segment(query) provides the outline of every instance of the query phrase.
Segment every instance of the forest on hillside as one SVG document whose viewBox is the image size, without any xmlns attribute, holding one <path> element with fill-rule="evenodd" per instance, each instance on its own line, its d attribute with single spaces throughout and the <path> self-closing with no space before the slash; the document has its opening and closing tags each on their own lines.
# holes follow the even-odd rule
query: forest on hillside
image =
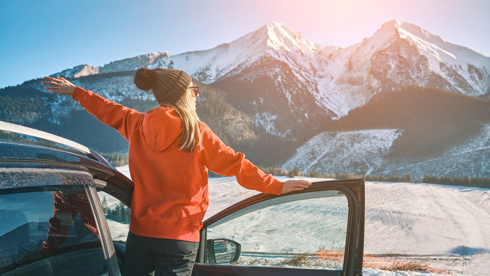
<svg viewBox="0 0 490 276">
<path fill-rule="evenodd" d="M 424 158 L 442 153 L 444 151 L 461 143 L 479 133 L 484 124 L 490 122 L 490 100 L 472 97 L 435 88 L 429 88 L 410 86 L 392 92 L 374 96 L 366 105 L 353 110 L 346 116 L 331 124 L 327 125 L 325 129 L 337 131 L 367 129 L 399 129 L 403 131 L 401 137 L 395 140 L 390 156 L 396 158 Z"/>
<path fill-rule="evenodd" d="M 77 142 L 87 146 L 97 151 L 109 154 L 116 153 L 126 153 L 128 149 L 128 143 L 117 131 L 99 122 L 96 118 L 80 107 L 68 97 L 42 92 L 32 87 L 40 83 L 42 79 L 36 79 L 17 86 L 11 86 L 0 89 L 0 120 L 18 124 L 48 132 Z M 252 117 L 230 105 L 225 92 L 217 88 L 195 81 L 200 88 L 200 96 L 197 103 L 197 108 L 200 119 L 204 122 L 222 139 L 224 143 L 231 146 L 238 151 L 245 151 L 249 158 L 258 161 L 268 156 L 264 153 L 264 148 L 257 147 L 257 141 L 272 141 L 274 137 L 267 135 L 263 129 L 257 128 Z M 81 85 L 98 83 L 102 85 L 116 76 L 132 76 L 135 72 L 127 71 L 94 75 L 82 77 L 73 81 Z M 155 100 L 150 101 L 137 98 L 131 98 L 129 94 L 119 103 L 142 112 L 158 107 Z M 61 112 L 57 114 L 52 113 L 53 107 Z M 128 91 L 121 91 L 121 93 L 128 93 Z"/>
</svg>

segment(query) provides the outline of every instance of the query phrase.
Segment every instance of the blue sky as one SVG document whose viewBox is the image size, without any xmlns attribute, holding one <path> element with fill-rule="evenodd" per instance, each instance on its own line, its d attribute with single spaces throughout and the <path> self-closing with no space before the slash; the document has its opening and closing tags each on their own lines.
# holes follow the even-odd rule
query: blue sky
<svg viewBox="0 0 490 276">
<path fill-rule="evenodd" d="M 222 43 L 230 42 L 271 22 L 282 22 L 315 43 L 332 46 L 347 47 L 372 35 L 385 22 L 396 19 L 417 25 L 451 42 L 466 46 L 490 57 L 490 1 L 486 0 L 297 0 L 188 0 L 171 1 L 143 0 L 138 1 L 120 0 L 92 0 L 76 1 L 0 0 L 0 87 L 19 84 L 24 81 L 55 73 L 74 66 L 87 63 L 93 66 L 101 66 L 112 61 L 153 52 L 169 51 L 172 55 L 188 51 L 210 49 Z"/>
</svg>

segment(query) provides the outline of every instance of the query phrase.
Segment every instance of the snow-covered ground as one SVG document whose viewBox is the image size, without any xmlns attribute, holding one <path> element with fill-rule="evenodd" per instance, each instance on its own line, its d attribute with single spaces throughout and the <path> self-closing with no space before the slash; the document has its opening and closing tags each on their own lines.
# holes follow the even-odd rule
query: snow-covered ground
<svg viewBox="0 0 490 276">
<path fill-rule="evenodd" d="M 365 254 L 398 256 L 398 259 L 444 271 L 453 275 L 489 275 L 490 261 L 490 237 L 487 233 L 490 228 L 490 189 L 424 184 L 367 182 L 366 191 Z M 258 193 L 241 187 L 233 177 L 209 178 L 210 200 L 210 205 L 205 219 L 234 204 Z M 442 275 L 433 272 L 393 271 L 365 268 L 364 275 Z M 127 231 L 127 226 L 109 221 L 114 237 L 120 240 Z M 129 176 L 127 166 L 118 169 Z M 291 240 L 295 237 L 296 233 L 291 233 Z M 319 181 L 320 179 L 305 178 L 314 181 Z M 282 180 L 289 179 L 285 177 L 277 177 Z"/>
</svg>

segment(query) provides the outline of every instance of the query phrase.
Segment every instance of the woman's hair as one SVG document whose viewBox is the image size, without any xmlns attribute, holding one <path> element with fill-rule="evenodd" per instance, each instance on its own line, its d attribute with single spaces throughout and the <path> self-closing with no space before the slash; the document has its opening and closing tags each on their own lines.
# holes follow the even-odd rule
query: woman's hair
<svg viewBox="0 0 490 276">
<path fill-rule="evenodd" d="M 180 148 L 178 149 L 188 152 L 192 152 L 197 144 L 200 140 L 200 127 L 199 129 L 200 120 L 192 103 L 191 97 L 192 97 L 190 90 L 187 90 L 181 98 L 174 104 L 166 104 L 166 106 L 173 108 L 178 115 L 181 119 L 182 123 L 182 130 L 181 139 L 179 144 Z"/>
<path fill-rule="evenodd" d="M 185 93 L 179 92 L 185 89 L 185 85 L 187 82 L 191 83 L 191 78 L 184 72 L 188 77 L 178 81 L 173 81 L 173 85 L 179 84 L 184 86 L 173 87 L 164 94 L 177 93 L 175 98 L 180 97 L 174 102 L 169 102 L 170 98 L 162 98 L 158 101 L 161 106 L 172 107 L 181 119 L 182 123 L 182 130 L 181 139 L 179 144 L 180 148 L 179 149 L 189 153 L 193 151 L 195 147 L 200 140 L 200 132 L 199 125 L 200 121 L 192 102 L 190 89 L 186 89 Z M 157 73 L 165 77 L 160 80 L 168 81 L 167 77 L 171 78 L 176 77 L 171 73 L 180 72 L 176 70 L 170 70 L 160 69 L 162 70 L 157 72 L 146 68 L 139 68 L 135 75 L 134 82 L 137 87 L 143 90 L 147 91 L 151 89 L 155 96 L 155 89 L 159 90 Z M 170 88 L 167 86 L 163 85 L 159 88 Z"/>
</svg>

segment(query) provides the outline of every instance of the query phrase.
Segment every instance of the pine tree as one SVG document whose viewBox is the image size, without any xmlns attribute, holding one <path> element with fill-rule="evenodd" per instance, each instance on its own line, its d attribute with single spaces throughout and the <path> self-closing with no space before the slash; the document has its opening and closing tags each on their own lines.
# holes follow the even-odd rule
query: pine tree
<svg viewBox="0 0 490 276">
<path fill-rule="evenodd" d="M 310 172 L 309 176 L 315 178 L 321 177 L 320 176 L 320 174 L 314 170 L 310 170 Z"/>
<path fill-rule="evenodd" d="M 121 222 L 122 220 L 122 208 L 120 204 L 117 206 L 116 207 L 116 221 Z"/>
<path fill-rule="evenodd" d="M 102 202 L 102 206 L 103 210 L 106 215 L 110 212 L 110 209 L 109 209 L 107 201 L 106 196 L 104 196 Z"/>
<path fill-rule="evenodd" d="M 299 168 L 296 166 L 296 168 L 295 166 L 293 170 L 294 176 L 301 176 L 302 174 Z"/>
</svg>

